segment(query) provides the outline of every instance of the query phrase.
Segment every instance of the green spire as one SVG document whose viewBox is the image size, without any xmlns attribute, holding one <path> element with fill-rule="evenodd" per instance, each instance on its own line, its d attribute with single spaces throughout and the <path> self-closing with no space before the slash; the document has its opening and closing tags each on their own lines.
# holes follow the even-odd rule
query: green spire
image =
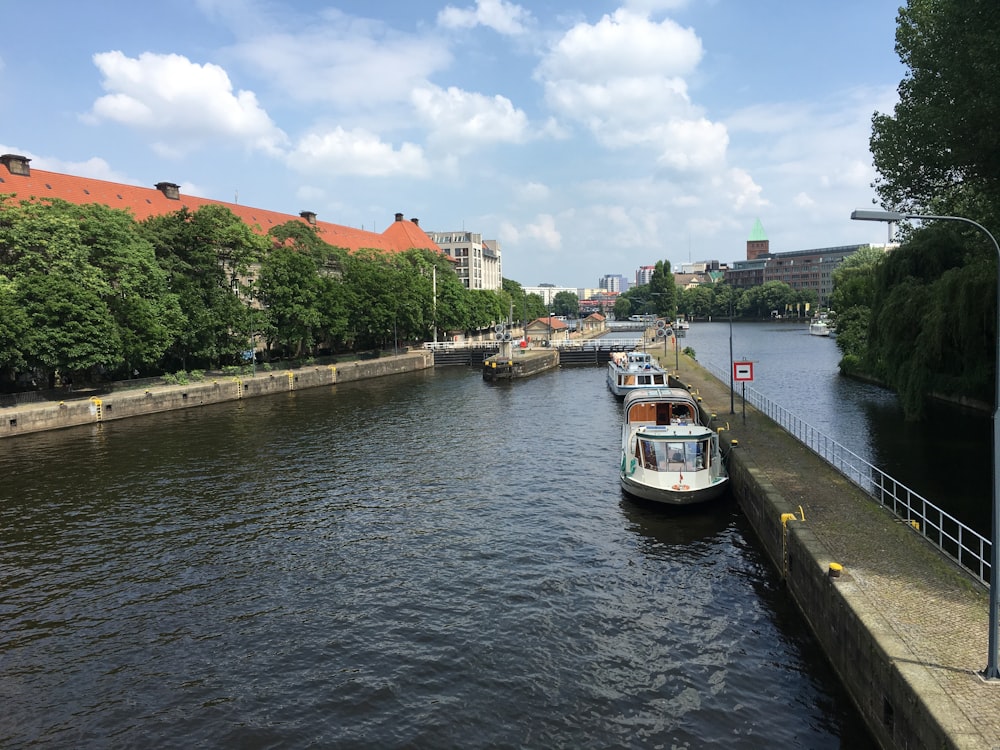
<svg viewBox="0 0 1000 750">
<path fill-rule="evenodd" d="M 753 242 L 757 242 L 768 241 L 762 225 L 758 217 L 755 222 L 750 234 L 748 241 Z"/>
</svg>

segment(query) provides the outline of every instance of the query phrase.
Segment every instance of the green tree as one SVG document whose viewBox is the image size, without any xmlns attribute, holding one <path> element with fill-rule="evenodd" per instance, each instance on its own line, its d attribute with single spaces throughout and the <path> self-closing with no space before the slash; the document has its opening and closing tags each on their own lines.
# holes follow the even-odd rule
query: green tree
<svg viewBox="0 0 1000 750">
<path fill-rule="evenodd" d="M 615 319 L 620 320 L 625 320 L 632 314 L 633 304 L 627 296 L 621 295 L 615 300 L 613 312 Z"/>
<path fill-rule="evenodd" d="M 714 284 L 712 290 L 713 295 L 710 314 L 714 318 L 727 318 L 731 315 L 735 316 L 738 311 L 738 304 L 740 296 L 740 291 L 729 285 L 724 283 Z"/>
<path fill-rule="evenodd" d="M 24 338 L 28 325 L 28 318 L 23 308 L 18 304 L 17 293 L 17 286 L 6 277 L 0 275 L 0 368 L 7 370 L 8 378 L 13 378 L 16 372 L 27 364 L 24 352 Z"/>
<path fill-rule="evenodd" d="M 579 311 L 579 299 L 577 294 L 569 291 L 560 291 L 555 294 L 553 298 L 553 314 L 560 316 L 574 317 L 578 315 Z"/>
<path fill-rule="evenodd" d="M 238 362 L 249 343 L 249 303 L 255 292 L 252 274 L 271 242 L 267 237 L 257 234 L 224 206 L 207 205 L 192 213 L 185 208 L 172 214 L 154 217 L 144 221 L 144 234 L 154 248 L 160 264 L 166 273 L 171 291 L 176 295 L 188 320 L 168 352 L 173 363 L 186 370 L 193 366 L 217 366 L 225 362 Z"/>
<path fill-rule="evenodd" d="M 709 286 L 701 284 L 681 291 L 679 308 L 683 314 L 690 318 L 706 318 L 711 314 L 714 300 L 713 288 Z"/>
<path fill-rule="evenodd" d="M 671 320 L 675 319 L 677 304 L 677 293 L 674 276 L 671 270 L 671 265 L 669 261 L 658 261 L 655 265 L 648 287 L 648 293 L 650 297 L 653 310 L 658 316 Z"/>
<path fill-rule="evenodd" d="M 925 213 L 948 213 L 973 196 L 983 196 L 977 204 L 989 213 L 977 215 L 995 226 L 1000 194 L 1000 132 L 995 128 L 1000 116 L 1000 57 L 996 53 L 996 39 L 1000 37 L 1000 8 L 994 0 L 969 0 L 960 3 L 937 0 L 910 0 L 898 13 L 895 49 L 908 72 L 898 87 L 899 98 L 892 115 L 875 113 L 870 144 L 878 174 L 874 186 L 884 205 L 908 212 Z"/>
<path fill-rule="evenodd" d="M 969 250 L 962 232 L 949 223 L 938 223 L 913 234 L 905 245 L 887 255 L 877 267 L 864 369 L 896 390 L 908 419 L 919 419 L 924 413 L 925 400 L 930 390 L 991 402 L 993 377 L 992 356 L 995 351 L 995 273 L 986 260 L 987 249 Z"/>
<path fill-rule="evenodd" d="M 258 282 L 258 293 L 275 340 L 284 355 L 294 357 L 310 352 L 317 341 L 323 319 L 320 307 L 321 286 L 316 260 L 308 254 L 282 244 L 271 249 L 264 258 L 261 264 Z"/>
<path fill-rule="evenodd" d="M 801 300 L 801 296 L 786 283 L 778 281 L 769 281 L 761 285 L 745 290 L 741 296 L 739 304 L 739 309 L 751 317 L 761 320 L 771 318 L 775 312 L 783 315 L 787 306 L 792 305 Z"/>
<path fill-rule="evenodd" d="M 114 350 L 104 347 L 90 366 L 100 367 L 101 374 L 157 363 L 180 329 L 183 319 L 176 296 L 169 291 L 166 276 L 157 262 L 153 249 L 129 213 L 96 204 L 77 205 L 63 201 L 0 203 L 0 255 L 14 287 L 13 295 L 24 294 L 27 301 L 34 298 L 25 285 L 38 286 L 38 275 L 46 274 L 58 279 L 72 279 L 82 293 L 53 302 L 53 306 L 100 300 L 95 310 L 77 310 L 77 318 L 104 329 L 95 322 L 110 313 L 116 331 L 104 339 Z M 60 357 L 51 351 L 28 355 L 24 359 L 36 362 L 60 360 L 62 369 L 69 367 L 70 360 L 77 361 L 79 371 L 89 356 L 81 356 L 81 346 L 74 346 L 75 353 Z M 37 321 L 50 319 L 45 311 L 37 307 L 31 310 Z M 62 292 L 63 286 L 57 285 L 53 289 Z"/>
<path fill-rule="evenodd" d="M 309 332 L 295 343 L 295 337 L 285 335 L 278 337 L 287 353 L 297 354 L 303 348 L 321 344 L 336 350 L 347 345 L 349 327 L 348 312 L 351 308 L 351 295 L 341 280 L 347 254 L 345 249 L 334 247 L 325 242 L 313 226 L 299 221 L 290 221 L 269 230 L 270 238 L 284 249 L 308 258 L 313 273 L 307 274 L 306 289 L 293 305 L 294 292 L 286 291 L 279 306 L 285 305 L 284 322 L 274 320 L 278 315 L 272 315 L 268 301 L 267 326 L 263 329 L 269 337 L 276 337 L 279 323 L 283 326 L 286 334 L 292 331 L 294 319 L 307 326 Z M 263 287 L 265 261 L 261 270 L 261 293 L 266 303 L 267 293 Z M 286 268 L 287 273 L 294 273 L 294 268 Z M 278 279 L 271 277 L 269 283 Z M 310 301 L 305 305 L 307 296 Z"/>
<path fill-rule="evenodd" d="M 867 246 L 847 257 L 832 274 L 833 289 L 830 298 L 830 304 L 835 316 L 837 333 L 836 342 L 843 356 L 840 365 L 841 372 L 845 374 L 860 374 L 867 358 L 867 348 L 872 306 L 875 300 L 875 285 L 876 271 L 885 258 L 883 249 Z"/>
<path fill-rule="evenodd" d="M 114 368 L 120 364 L 122 347 L 118 329 L 110 309 L 96 292 L 79 283 L 76 278 L 62 273 L 34 273 L 18 279 L 17 303 L 24 311 L 28 324 L 24 334 L 23 345 L 28 366 L 44 371 L 52 378 L 57 370 L 67 375 L 80 374 L 100 368 Z"/>
</svg>

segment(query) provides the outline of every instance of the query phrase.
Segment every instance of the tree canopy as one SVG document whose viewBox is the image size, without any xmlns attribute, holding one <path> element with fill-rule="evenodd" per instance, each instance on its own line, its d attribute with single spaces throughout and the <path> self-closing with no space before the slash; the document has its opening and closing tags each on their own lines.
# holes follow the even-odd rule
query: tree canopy
<svg viewBox="0 0 1000 750">
<path fill-rule="evenodd" d="M 440 331 L 477 331 L 509 317 L 513 306 L 511 293 L 466 289 L 446 256 L 417 248 L 401 253 L 361 252 L 353 254 L 327 244 L 311 226 L 293 220 L 264 234 L 253 230 L 223 205 L 209 205 L 192 212 L 186 209 L 138 222 L 127 212 L 96 204 L 78 205 L 56 200 L 22 201 L 0 194 L 0 379 L 9 382 L 19 376 L 52 380 L 57 373 L 80 380 L 130 376 L 136 370 L 149 374 L 241 364 L 249 347 L 262 349 L 264 358 L 310 356 L 321 351 L 385 347 L 396 341 L 428 340 Z"/>
<path fill-rule="evenodd" d="M 995 126 L 1000 114 L 1000 57 L 996 53 L 996 40 L 1000 34 L 1000 6 L 993 0 L 970 0 L 960 3 L 941 0 L 911 0 L 899 11 L 895 50 L 908 71 L 898 87 L 899 99 L 892 114 L 874 113 L 870 143 L 877 175 L 873 186 L 885 207 L 909 213 L 966 217 L 992 229 L 995 237 L 1000 225 L 1000 131 Z M 931 392 L 991 401 L 996 345 L 996 251 L 983 233 L 968 225 L 944 221 L 902 228 L 903 244 L 879 265 L 870 289 L 849 273 L 839 280 L 844 300 L 858 304 L 838 311 L 851 317 L 851 334 L 841 344 L 854 350 L 847 362 L 873 374 L 898 391 L 909 417 L 920 417 L 926 396 Z M 865 297 L 871 301 L 866 343 L 861 344 L 855 327 L 865 324 Z M 844 320 L 838 320 L 838 338 Z"/>
</svg>

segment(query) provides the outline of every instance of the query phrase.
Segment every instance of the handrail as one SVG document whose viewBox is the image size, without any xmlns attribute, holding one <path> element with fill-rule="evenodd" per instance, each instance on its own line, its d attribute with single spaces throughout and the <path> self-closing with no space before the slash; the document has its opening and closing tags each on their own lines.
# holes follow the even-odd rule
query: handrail
<svg viewBox="0 0 1000 750">
<path fill-rule="evenodd" d="M 985 586 L 989 585 L 991 543 L 988 539 L 917 493 L 751 387 L 745 386 L 746 401 L 774 421 L 863 491 L 889 510 L 951 559 L 973 575 Z M 716 376 L 728 390 L 729 373 L 711 364 L 699 363 Z"/>
</svg>

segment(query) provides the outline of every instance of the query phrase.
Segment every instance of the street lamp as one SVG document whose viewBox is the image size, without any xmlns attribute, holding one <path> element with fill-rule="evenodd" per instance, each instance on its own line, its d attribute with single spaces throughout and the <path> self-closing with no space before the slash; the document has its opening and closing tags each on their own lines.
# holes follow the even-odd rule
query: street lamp
<svg viewBox="0 0 1000 750">
<path fill-rule="evenodd" d="M 1000 485 L 1000 410 L 1000 342 L 996 342 L 995 378 L 993 428 L 993 477 L 992 500 L 992 528 L 990 570 L 988 661 L 983 676 L 985 680 L 1000 680 L 1000 667 L 998 663 L 998 620 L 1000 616 L 1000 550 Z M 956 221 L 972 225 L 982 231 L 992 242 L 998 258 L 997 301 L 997 332 L 1000 336 L 1000 245 L 992 234 L 982 225 L 966 217 L 930 215 L 891 211 L 859 210 L 851 212 L 851 219 L 895 223 L 905 220 L 933 220 Z"/>
</svg>

